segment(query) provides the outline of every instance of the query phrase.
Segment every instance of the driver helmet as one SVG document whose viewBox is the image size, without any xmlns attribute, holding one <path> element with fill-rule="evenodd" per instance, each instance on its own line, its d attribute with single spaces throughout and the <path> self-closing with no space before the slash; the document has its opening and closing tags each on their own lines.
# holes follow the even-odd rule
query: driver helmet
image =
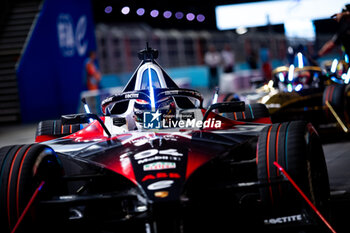
<svg viewBox="0 0 350 233">
<path fill-rule="evenodd" d="M 143 119 L 145 111 L 146 112 L 151 112 L 151 106 L 149 102 L 145 100 L 140 99 L 136 99 L 134 103 L 133 112 L 134 112 L 135 120 L 136 122 L 143 123 Z"/>
<path fill-rule="evenodd" d="M 168 118 L 170 117 L 174 118 L 176 111 L 176 105 L 174 101 L 173 97 L 167 97 L 160 100 L 156 101 L 156 110 L 162 115 L 160 116 Z M 136 99 L 134 103 L 134 114 L 136 122 L 137 122 L 142 124 L 144 120 L 144 113 L 147 112 L 152 112 L 151 104 L 147 101 L 139 99 Z"/>
</svg>

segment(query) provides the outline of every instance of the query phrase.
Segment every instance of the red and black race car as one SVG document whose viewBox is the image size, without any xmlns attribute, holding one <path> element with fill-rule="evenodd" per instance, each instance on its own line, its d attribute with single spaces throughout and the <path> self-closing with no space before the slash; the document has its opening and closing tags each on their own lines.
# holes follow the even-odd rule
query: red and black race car
<svg viewBox="0 0 350 233">
<path fill-rule="evenodd" d="M 60 120 L 39 122 L 35 144 L 26 145 L 13 145 L 0 148 L 0 232 L 190 232 L 250 232 L 258 230 L 264 232 L 327 232 L 328 206 L 330 194 L 328 176 L 323 152 L 317 133 L 311 124 L 303 121 L 295 121 L 271 124 L 266 107 L 260 104 L 248 105 L 239 101 L 212 104 L 206 110 L 202 106 L 203 98 L 197 91 L 179 88 L 155 60 L 159 54 L 148 46 L 138 54 L 141 62 L 122 92 L 111 96 L 101 102 L 103 117 L 88 112 L 63 116 Z M 223 117 L 221 113 L 235 114 L 236 121 Z"/>
</svg>

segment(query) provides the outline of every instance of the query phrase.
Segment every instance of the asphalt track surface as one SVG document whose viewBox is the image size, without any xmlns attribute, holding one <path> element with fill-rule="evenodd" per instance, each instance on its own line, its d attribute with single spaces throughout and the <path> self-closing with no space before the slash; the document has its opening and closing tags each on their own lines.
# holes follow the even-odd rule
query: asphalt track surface
<svg viewBox="0 0 350 233">
<path fill-rule="evenodd" d="M 329 133 L 327 138 L 323 137 L 323 149 L 325 154 L 327 165 L 331 191 L 331 218 L 329 221 L 337 233 L 350 233 L 350 225 L 348 222 L 350 219 L 350 135 L 346 135 L 339 133 Z M 0 147 L 8 145 L 19 144 L 25 144 L 34 142 L 36 128 L 38 124 L 29 124 L 27 125 L 0 126 Z"/>
</svg>

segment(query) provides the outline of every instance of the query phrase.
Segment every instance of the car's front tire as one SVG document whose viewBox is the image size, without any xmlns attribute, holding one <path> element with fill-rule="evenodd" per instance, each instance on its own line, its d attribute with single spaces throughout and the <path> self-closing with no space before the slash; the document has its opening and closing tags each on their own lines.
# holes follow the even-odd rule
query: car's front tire
<svg viewBox="0 0 350 233">
<path fill-rule="evenodd" d="M 54 151 L 50 148 L 44 145 L 38 144 L 31 144 L 29 145 L 23 145 L 7 146 L 0 149 L 0 220 L 1 232 L 10 232 L 15 226 L 19 218 L 29 202 L 39 185 L 45 182 L 37 197 L 21 222 L 16 232 L 29 231 L 38 217 L 37 198 L 43 199 L 48 198 L 55 193 L 62 191 L 62 180 L 63 172 L 62 167 Z"/>
<path fill-rule="evenodd" d="M 263 183 L 268 184 L 260 189 L 261 201 L 272 213 L 282 214 L 299 212 L 303 209 L 307 209 L 312 212 L 296 190 L 289 182 L 281 183 L 282 174 L 273 163 L 276 161 L 291 177 L 301 189 L 321 212 L 327 215 L 328 209 L 328 203 L 330 196 L 329 182 L 327 169 L 322 147 L 317 133 L 310 123 L 303 121 L 294 121 L 282 123 L 274 124 L 267 127 L 262 131 L 259 137 L 257 153 L 257 170 L 258 179 Z"/>
</svg>

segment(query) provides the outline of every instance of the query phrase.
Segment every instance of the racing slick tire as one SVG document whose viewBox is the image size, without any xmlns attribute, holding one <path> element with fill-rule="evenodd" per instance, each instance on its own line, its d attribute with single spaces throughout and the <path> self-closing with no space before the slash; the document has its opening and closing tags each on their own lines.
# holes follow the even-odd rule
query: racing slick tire
<svg viewBox="0 0 350 233">
<path fill-rule="evenodd" d="M 36 132 L 36 137 L 41 136 L 46 136 L 61 137 L 69 135 L 78 131 L 81 129 L 81 125 L 79 124 L 62 125 L 62 124 L 61 120 L 45 120 L 47 121 L 43 121 L 39 122 Z"/>
<path fill-rule="evenodd" d="M 264 104 L 259 103 L 256 103 L 252 104 L 246 104 L 245 107 L 245 111 L 243 112 L 239 112 L 227 113 L 226 112 L 224 116 L 232 120 L 245 121 L 249 121 L 258 119 L 262 118 L 266 118 L 270 117 L 269 112 L 267 108 Z"/>
<path fill-rule="evenodd" d="M 346 104 L 345 103 L 345 85 L 335 84 L 337 85 L 331 85 L 326 87 L 323 93 L 323 97 L 322 102 L 323 100 L 323 106 L 326 106 L 325 111 L 326 117 L 329 119 L 334 120 L 334 117 L 326 105 L 326 101 L 328 101 L 331 106 L 333 107 L 337 114 L 339 114 L 341 118 L 342 117 L 344 116 Z"/>
<path fill-rule="evenodd" d="M 38 188 L 40 184 L 44 183 L 41 190 L 28 211 L 19 225 L 16 232 L 20 232 L 24 231 L 30 232 L 31 227 L 34 227 L 35 222 L 39 218 L 40 208 L 37 204 L 38 197 L 45 199 L 60 191 L 62 182 L 63 170 L 60 162 L 56 156 L 55 152 L 50 148 L 44 145 L 38 144 L 32 144 L 28 145 L 19 145 L 7 146 L 0 149 L 0 227 L 1 232 L 11 232 L 15 226 L 22 213 Z M 41 229 L 35 227 L 36 232 Z M 49 214 L 51 218 L 56 215 Z"/>
<path fill-rule="evenodd" d="M 311 124 L 304 121 L 291 121 L 293 122 L 276 123 L 264 128 L 259 137 L 257 153 L 257 173 L 259 181 L 268 185 L 263 186 L 260 190 L 261 202 L 274 214 L 287 214 L 291 212 L 298 213 L 303 209 L 312 210 L 304 207 L 308 205 L 305 202 L 290 182 L 281 182 L 282 174 L 273 163 L 276 161 L 284 169 L 318 209 L 324 214 L 328 216 L 328 203 L 330 196 L 330 192 L 328 174 L 322 146 L 320 140 L 316 131 Z"/>
</svg>

